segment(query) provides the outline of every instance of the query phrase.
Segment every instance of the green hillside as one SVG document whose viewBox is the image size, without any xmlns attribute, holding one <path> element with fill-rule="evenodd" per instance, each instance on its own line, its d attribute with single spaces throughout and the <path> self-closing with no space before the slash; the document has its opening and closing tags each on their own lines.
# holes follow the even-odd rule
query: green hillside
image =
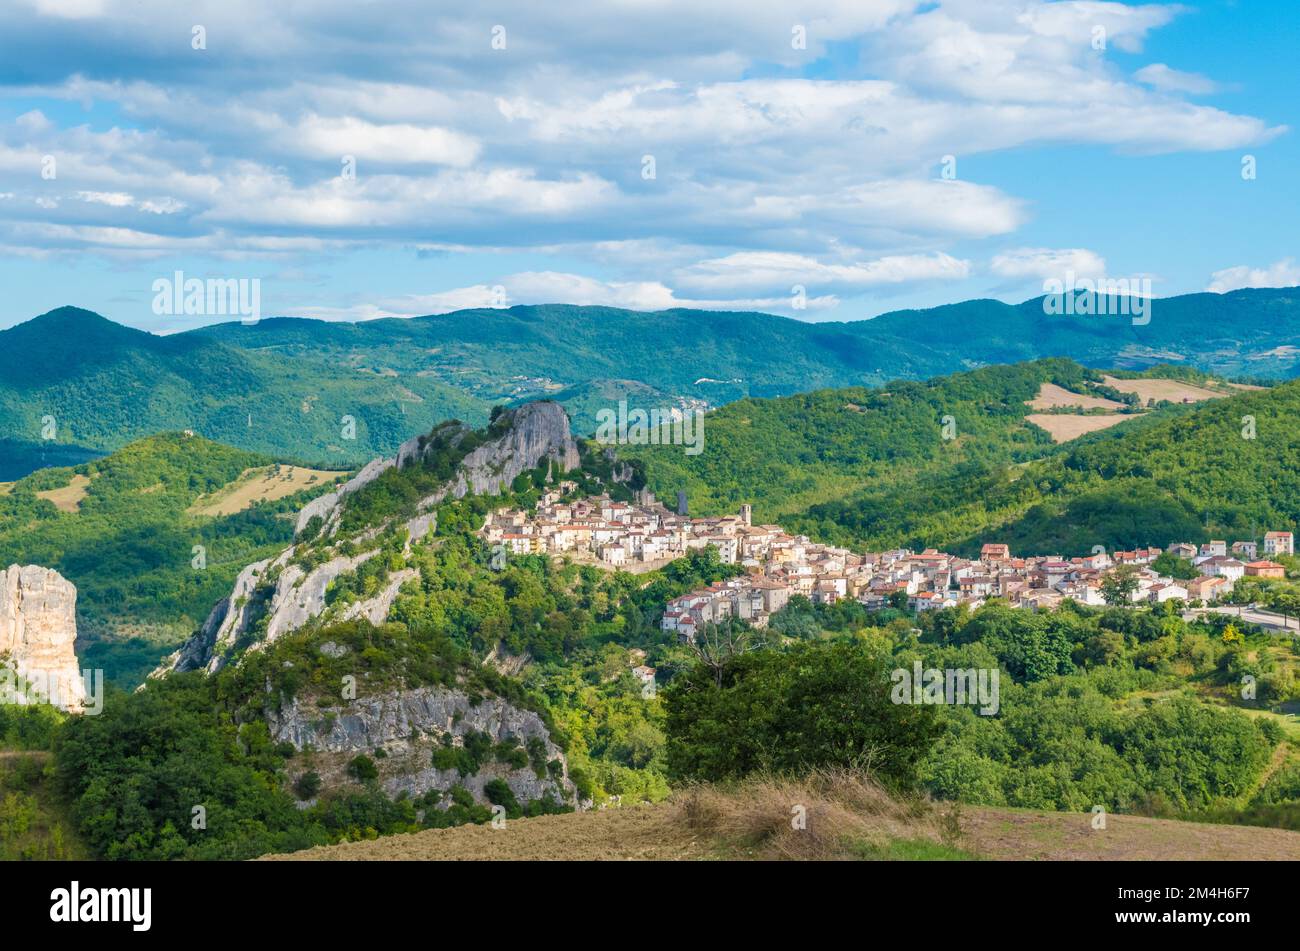
<svg viewBox="0 0 1300 951">
<path fill-rule="evenodd" d="M 696 400 L 716 407 L 747 396 L 764 398 L 835 387 L 880 385 L 892 379 L 921 379 L 975 367 L 1060 356 L 1091 366 L 1131 369 L 1174 363 L 1241 378 L 1286 379 L 1300 373 L 1300 297 L 1294 289 L 1254 289 L 1155 300 L 1149 323 L 1136 326 L 1129 317 L 1047 316 L 1040 298 L 1014 305 L 984 299 L 846 323 L 811 323 L 758 313 L 675 310 L 654 313 L 565 305 L 525 306 L 349 324 L 276 317 L 250 326 L 226 322 L 164 337 L 124 328 L 87 311 L 64 307 L 0 333 L 0 477 L 13 478 L 43 463 L 39 455 L 55 451 L 41 431 L 47 415 L 57 422 L 55 443 L 83 453 L 108 451 L 163 429 L 189 429 L 227 444 L 309 464 L 356 465 L 395 448 L 406 435 L 452 417 L 480 425 L 492 405 L 555 397 L 569 408 L 579 433 L 594 430 L 596 410 L 625 398 L 648 407 Z M 355 438 L 344 438 L 344 416 L 355 419 Z"/>
<path fill-rule="evenodd" d="M 169 649 L 200 625 L 215 602 L 226 595 L 242 566 L 281 549 L 292 538 L 292 513 L 329 482 L 281 499 L 256 504 L 232 515 L 205 517 L 187 512 L 198 497 L 234 482 L 246 470 L 272 462 L 265 457 L 178 432 L 140 440 L 106 457 L 72 468 L 44 469 L 15 483 L 0 499 L 0 564 L 37 564 L 57 570 L 78 588 L 79 655 L 123 683 L 136 682 Z M 195 546 L 203 546 L 202 567 L 195 567 Z"/>
<path fill-rule="evenodd" d="M 669 497 L 685 486 L 694 513 L 734 512 L 741 502 L 753 502 L 756 517 L 826 540 L 876 548 L 933 546 L 970 554 L 991 538 L 1008 542 L 1017 552 L 1077 555 L 1099 544 L 1110 548 L 1213 537 L 1256 538 L 1270 528 L 1291 528 L 1300 522 L 1300 434 L 1291 422 L 1300 412 L 1300 382 L 1188 406 L 1166 405 L 1106 430 L 1056 445 L 1022 419 L 1029 410 L 1022 404 L 1044 379 L 1078 390 L 1068 378 L 1095 375 L 1064 361 L 1043 361 L 1006 368 L 991 368 L 918 383 L 890 384 L 885 391 L 835 390 L 782 399 L 741 401 L 707 416 L 704 454 L 688 457 L 680 447 L 628 447 L 624 453 L 644 460 L 648 485 Z M 957 439 L 940 440 L 940 418 L 954 416 Z"/>
<path fill-rule="evenodd" d="M 693 514 L 734 513 L 742 503 L 753 503 L 755 518 L 764 521 L 804 520 L 810 508 L 866 493 L 884 499 L 907 494 L 918 484 L 932 485 L 953 478 L 959 483 L 986 472 L 1009 471 L 1013 466 L 1060 452 L 1044 430 L 1025 423 L 1028 405 L 1045 382 L 1083 393 L 1102 375 L 1067 360 L 1051 359 L 1009 366 L 989 367 L 921 382 L 895 381 L 880 389 L 836 389 L 767 400 L 743 399 L 708 414 L 704 421 L 704 452 L 690 456 L 679 446 L 619 446 L 619 455 L 645 461 L 649 486 L 666 499 L 685 489 Z M 1121 428 L 1134 427 L 1139 418 L 1124 416 Z"/>
<path fill-rule="evenodd" d="M 135 439 L 163 431 L 188 429 L 221 443 L 318 466 L 355 466 L 392 449 L 411 433 L 450 417 L 485 418 L 488 407 L 460 390 L 419 376 L 401 380 L 357 366 L 340 366 L 329 353 L 295 354 L 291 360 L 272 350 L 224 344 L 219 338 L 197 333 L 157 336 L 121 326 L 88 311 L 64 307 L 0 333 L 0 438 L 19 442 L 14 455 L 0 454 L 0 472 L 11 478 L 33 470 L 41 452 L 112 451 Z M 46 440 L 43 428 L 51 419 L 56 428 L 54 440 Z M 345 415 L 355 420 L 355 433 L 344 433 Z"/>
</svg>

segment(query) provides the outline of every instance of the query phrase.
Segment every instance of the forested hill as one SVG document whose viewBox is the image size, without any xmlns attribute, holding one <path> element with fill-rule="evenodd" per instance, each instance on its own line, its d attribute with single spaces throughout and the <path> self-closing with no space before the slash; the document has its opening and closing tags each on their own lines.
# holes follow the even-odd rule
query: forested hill
<svg viewBox="0 0 1300 951">
<path fill-rule="evenodd" d="M 64 307 L 0 333 L 0 478 L 14 478 L 44 463 L 75 461 L 165 429 L 186 429 L 235 446 L 312 464 L 358 465 L 395 449 L 404 436 L 451 417 L 482 425 L 493 405 L 553 397 L 569 408 L 579 434 L 593 431 L 595 410 L 626 398 L 639 405 L 721 405 L 745 397 L 771 397 L 829 387 L 880 385 L 892 379 L 919 379 L 986 365 L 1063 355 L 1093 367 L 1142 368 L 1161 363 L 1187 364 L 1221 375 L 1281 379 L 1300 373 L 1300 294 L 1294 289 L 1255 289 L 1154 300 L 1148 324 L 1125 317 L 1045 315 L 1041 298 L 1014 305 L 984 299 L 846 323 L 812 323 L 756 313 L 673 310 L 655 313 L 565 305 L 523 306 L 349 324 L 274 317 L 249 326 L 233 321 L 163 337 L 125 328 L 88 311 Z M 43 430 L 49 416 L 57 424 L 54 441 Z"/>
<path fill-rule="evenodd" d="M 756 519 L 781 522 L 819 502 L 841 499 L 860 490 L 903 491 L 922 473 L 945 474 L 968 468 L 1022 462 L 1051 453 L 1055 446 L 1046 432 L 1023 422 L 1029 406 L 1044 382 L 1083 391 L 1088 370 L 1070 361 L 1053 359 L 1007 367 L 989 367 L 921 382 L 895 381 L 883 389 L 850 388 L 825 390 L 768 400 L 743 399 L 705 416 L 703 452 L 691 455 L 678 446 L 619 446 L 619 455 L 646 460 L 648 485 L 665 499 L 685 490 L 692 513 L 704 515 L 736 512 L 742 503 L 753 504 Z"/>
<path fill-rule="evenodd" d="M 1024 404 L 1044 381 L 1080 390 L 1070 379 L 1098 375 L 1065 361 L 1043 361 L 1010 367 L 989 368 L 920 383 L 891 384 L 887 391 L 831 390 L 790 398 L 740 401 L 705 417 L 705 453 L 689 457 L 677 446 L 624 448 L 623 453 L 644 459 L 649 486 L 667 495 L 685 487 L 694 514 L 729 512 L 745 501 L 755 504 L 755 517 L 829 541 L 876 548 L 933 546 L 971 554 L 988 540 L 1006 541 L 1019 553 L 1080 555 L 1099 543 L 1109 549 L 1212 537 L 1257 538 L 1267 529 L 1293 529 L 1300 520 L 1300 432 L 1292 422 L 1300 416 L 1300 382 L 1191 405 L 1167 405 L 1128 417 L 1116 427 L 1057 445 L 1023 418 L 1032 411 Z M 943 439 L 943 416 L 951 416 L 956 439 Z"/>
<path fill-rule="evenodd" d="M 104 667 L 109 678 L 133 685 L 155 665 L 159 656 L 191 633 L 199 625 L 245 564 L 282 548 L 292 538 L 294 513 L 313 495 L 320 492 L 345 473 L 292 469 L 259 455 L 181 433 L 165 433 L 137 441 L 108 456 L 71 468 L 46 468 L 13 484 L 0 484 L 0 564 L 37 564 L 56 570 L 78 587 L 78 654 L 88 665 Z"/>
</svg>

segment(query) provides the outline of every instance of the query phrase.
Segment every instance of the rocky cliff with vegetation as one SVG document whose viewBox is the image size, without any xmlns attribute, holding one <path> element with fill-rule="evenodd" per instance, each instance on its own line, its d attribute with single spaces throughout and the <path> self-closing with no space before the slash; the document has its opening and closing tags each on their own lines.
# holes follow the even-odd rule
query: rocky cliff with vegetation
<svg viewBox="0 0 1300 951">
<path fill-rule="evenodd" d="M 393 458 L 374 460 L 338 489 L 313 499 L 298 514 L 295 542 L 277 556 L 247 566 L 237 578 L 231 594 L 218 603 L 199 630 L 153 674 L 196 669 L 217 670 L 242 651 L 261 647 L 328 615 L 344 620 L 363 617 L 374 623 L 383 622 L 403 583 L 416 577 L 404 564 L 413 546 L 437 527 L 433 508 L 445 499 L 498 494 L 531 471 L 564 472 L 579 466 L 579 452 L 564 409 L 557 403 L 540 402 L 497 413 L 487 431 L 476 431 L 458 422 L 449 422 L 405 442 Z M 380 583 L 362 599 L 342 606 L 332 615 L 330 593 L 341 579 L 355 574 L 374 559 L 383 559 Z"/>
<path fill-rule="evenodd" d="M 56 571 L 33 565 L 13 565 L 0 572 L 0 662 L 16 673 L 23 694 L 43 698 L 69 711 L 80 711 L 85 698 L 84 685 L 74 647 L 76 636 L 76 588 Z"/>
<path fill-rule="evenodd" d="M 332 816 L 362 800 L 381 813 L 399 803 L 410 804 L 415 822 L 431 825 L 490 819 L 494 806 L 507 815 L 537 814 L 584 805 L 544 708 L 517 684 L 425 624 L 387 623 L 403 590 L 418 583 L 448 539 L 438 538 L 440 513 L 451 508 L 457 534 L 478 526 L 482 515 L 465 516 L 459 509 L 500 503 L 523 486 L 532 492 L 580 464 L 579 449 L 559 404 L 540 403 L 495 413 L 490 427 L 477 431 L 454 421 L 408 441 L 393 458 L 374 461 L 338 488 L 311 501 L 299 514 L 294 542 L 277 555 L 248 565 L 194 635 L 154 673 L 154 691 L 187 672 L 202 672 L 221 702 L 234 705 L 231 716 L 286 756 L 274 782 L 311 815 Z M 467 568 L 465 553 L 456 553 L 449 562 Z M 388 828 L 393 820 L 381 816 L 373 821 Z"/>
</svg>

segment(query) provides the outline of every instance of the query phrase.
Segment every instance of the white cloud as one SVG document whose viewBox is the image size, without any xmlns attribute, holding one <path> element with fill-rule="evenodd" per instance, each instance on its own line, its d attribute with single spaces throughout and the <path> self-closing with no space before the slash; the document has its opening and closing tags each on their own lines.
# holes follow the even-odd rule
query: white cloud
<svg viewBox="0 0 1300 951">
<path fill-rule="evenodd" d="M 1137 70 L 1134 75 L 1138 80 L 1164 92 L 1195 94 L 1208 94 L 1217 91 L 1219 85 L 1207 77 L 1194 73 L 1176 70 L 1162 63 L 1155 63 Z"/>
<path fill-rule="evenodd" d="M 794 311 L 793 296 L 787 292 L 767 297 L 696 298 L 678 296 L 672 289 L 657 281 L 605 281 L 580 274 L 547 271 L 514 273 L 495 284 L 478 284 L 435 293 L 382 300 L 378 305 L 365 305 L 368 312 L 377 315 L 408 317 L 474 308 L 505 307 L 520 304 L 567 303 L 585 306 L 605 306 L 647 311 L 683 308 L 729 310 Z M 810 294 L 805 301 L 809 310 L 826 309 L 838 303 L 838 298 L 829 294 Z"/>
<path fill-rule="evenodd" d="M 78 191 L 76 196 L 86 202 L 94 204 L 101 204 L 119 208 L 132 206 L 135 202 L 132 195 L 120 192 L 102 192 Z"/>
<path fill-rule="evenodd" d="M 1009 278 L 1042 280 L 1051 279 L 1064 280 L 1068 272 L 1079 278 L 1097 279 L 1106 275 L 1106 262 L 1104 258 L 1091 250 L 1079 248 L 1065 249 L 1031 248 L 1019 248 L 997 254 L 990 263 L 990 269 L 996 275 Z"/>
<path fill-rule="evenodd" d="M 803 285 L 808 293 L 832 291 L 842 293 L 851 293 L 878 286 L 930 280 L 957 280 L 969 277 L 970 263 L 945 254 L 888 256 L 865 262 L 825 263 L 804 255 L 776 252 L 740 252 L 725 257 L 702 261 L 678 272 L 678 281 L 681 286 L 697 292 L 716 294 L 731 293 L 745 289 L 787 293 L 796 285 Z"/>
<path fill-rule="evenodd" d="M 1244 265 L 1227 268 L 1214 272 L 1206 290 L 1215 293 L 1223 293 L 1244 288 L 1287 287 L 1300 286 L 1300 266 L 1290 257 L 1263 268 L 1254 268 Z"/>
<path fill-rule="evenodd" d="M 34 8 L 37 12 L 45 16 L 66 19 L 82 19 L 98 17 L 104 14 L 106 7 L 106 0 L 26 0 L 27 4 Z"/>
<path fill-rule="evenodd" d="M 557 270 L 518 271 L 509 278 L 512 299 L 582 300 L 642 308 L 784 302 L 794 282 L 830 301 L 840 294 L 970 276 L 966 243 L 1015 233 L 1030 220 L 1030 208 L 1014 191 L 968 177 L 969 158 L 1048 144 L 1099 146 L 1129 152 L 1235 149 L 1268 142 L 1283 130 L 1258 118 L 1183 101 L 1209 80 L 1156 63 L 1130 75 L 1092 46 L 1097 26 L 1112 49 L 1134 52 L 1181 11 L 1177 5 L 1042 0 L 721 0 L 629 0 L 553 6 L 505 0 L 487 21 L 429 12 L 426 0 L 391 0 L 380 18 L 369 5 L 337 0 L 287 7 L 248 0 L 198 1 L 193 14 L 157 0 L 27 0 L 48 17 L 21 16 L 0 35 L 0 56 L 13 74 L 40 78 L 0 90 L 28 111 L 0 131 L 0 193 L 0 243 L 74 253 L 161 255 L 194 252 L 281 257 L 314 249 L 445 247 L 454 254 L 560 250 Z M 1016 279 L 1072 263 L 1080 276 L 1105 263 L 1091 251 L 1022 248 L 994 258 L 992 273 Z M 86 122 L 28 107 L 47 100 L 111 106 Z M 472 285 L 433 296 L 429 310 L 484 298 Z M 947 153 L 958 157 L 957 181 L 936 180 L 934 166 Z M 508 25 L 508 49 L 490 49 L 490 21 Z M 191 22 L 208 27 L 209 49 L 188 49 Z M 57 183 L 38 178 L 45 154 L 58 158 Z M 610 281 L 582 277 L 575 260 L 599 265 Z M 338 176 L 344 155 L 359 159 L 355 182 Z M 656 177 L 642 179 L 642 156 L 655 156 Z M 791 45 L 793 27 L 805 27 L 807 50 Z M 815 61 L 827 78 L 798 78 Z M 123 117 L 104 129 L 104 114 Z"/>
<path fill-rule="evenodd" d="M 411 124 L 375 124 L 352 116 L 326 117 L 313 115 L 302 120 L 286 132 L 286 139 L 299 154 L 318 156 L 351 156 L 395 164 L 437 164 L 464 167 L 472 164 L 479 154 L 479 143 L 471 136 L 438 127 L 424 127 Z"/>
</svg>

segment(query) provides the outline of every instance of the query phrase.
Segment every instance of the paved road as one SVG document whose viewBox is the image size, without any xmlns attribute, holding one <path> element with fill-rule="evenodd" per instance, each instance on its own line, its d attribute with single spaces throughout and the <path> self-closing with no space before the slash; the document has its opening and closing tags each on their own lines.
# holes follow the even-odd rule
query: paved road
<svg viewBox="0 0 1300 951">
<path fill-rule="evenodd" d="M 1285 618 L 1281 615 L 1254 605 L 1236 606 L 1223 605 L 1192 609 L 1184 614 L 1184 619 L 1190 620 L 1199 614 L 1218 613 L 1240 618 L 1245 623 L 1253 624 L 1279 632 L 1284 630 L 1295 635 L 1300 633 L 1300 622 L 1294 617 Z"/>
</svg>

